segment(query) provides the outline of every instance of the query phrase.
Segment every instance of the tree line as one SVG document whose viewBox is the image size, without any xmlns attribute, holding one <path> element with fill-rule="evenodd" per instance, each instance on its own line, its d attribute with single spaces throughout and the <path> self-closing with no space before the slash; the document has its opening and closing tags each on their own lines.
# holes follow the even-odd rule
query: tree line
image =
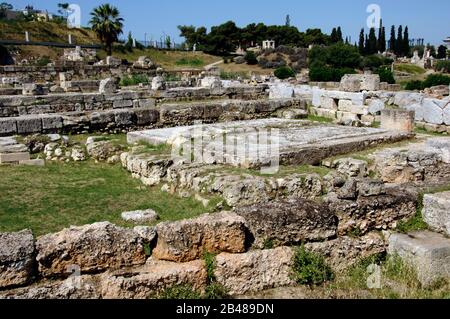
<svg viewBox="0 0 450 319">
<path fill-rule="evenodd" d="M 252 23 L 240 29 L 232 20 L 218 26 L 213 26 L 208 34 L 207 27 L 197 27 L 190 25 L 181 25 L 177 27 L 180 31 L 180 36 L 184 38 L 187 46 L 191 49 L 196 45 L 197 49 L 210 53 L 218 55 L 225 55 L 236 50 L 239 46 L 244 50 L 257 44 L 265 40 L 274 40 L 277 45 L 281 45 L 301 47 L 307 47 L 312 44 L 319 45 L 329 45 L 340 42 L 344 42 L 341 27 L 334 28 L 331 35 L 323 33 L 321 29 L 308 29 L 304 32 L 299 31 L 297 27 L 291 25 L 289 16 L 287 16 L 285 25 L 272 25 L 268 26 L 263 23 Z"/>
</svg>

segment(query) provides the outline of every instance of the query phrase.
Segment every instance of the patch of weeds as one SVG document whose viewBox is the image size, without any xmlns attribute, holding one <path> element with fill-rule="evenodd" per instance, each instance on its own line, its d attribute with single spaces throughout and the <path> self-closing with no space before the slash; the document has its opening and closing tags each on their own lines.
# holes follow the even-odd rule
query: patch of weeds
<svg viewBox="0 0 450 319">
<path fill-rule="evenodd" d="M 249 79 L 249 77 L 247 73 L 245 72 L 229 72 L 221 71 L 220 76 L 221 79 L 226 80 L 236 80 L 240 78 L 241 79 Z"/>
<path fill-rule="evenodd" d="M 139 154 L 147 154 L 145 153 L 154 154 L 170 154 L 172 148 L 170 145 L 166 144 L 160 144 L 156 145 L 152 144 L 142 141 L 141 141 L 137 143 L 138 149 L 137 147 L 134 153 L 134 154 L 138 155 Z"/>
<path fill-rule="evenodd" d="M 146 244 L 144 244 L 144 251 L 147 257 L 151 257 L 152 253 L 152 249 L 150 244 L 148 243 Z"/>
<path fill-rule="evenodd" d="M 415 133 L 417 134 L 421 134 L 435 136 L 447 136 L 447 133 L 443 133 L 435 132 L 427 130 L 424 128 L 417 128 L 417 126 L 414 130 Z"/>
<path fill-rule="evenodd" d="M 267 250 L 275 248 L 274 247 L 274 243 L 272 239 L 265 239 L 263 243 L 263 249 Z"/>
<path fill-rule="evenodd" d="M 207 286 L 204 295 L 201 297 L 204 299 L 224 299 L 228 297 L 228 293 L 226 289 L 222 285 L 218 283 L 214 273 L 216 265 L 216 255 L 208 252 L 204 252 L 203 256 L 202 256 L 205 263 L 206 268 L 207 272 Z"/>
<path fill-rule="evenodd" d="M 328 118 L 320 116 L 310 115 L 308 115 L 307 120 L 315 122 L 324 123 L 332 123 L 333 121 L 333 119 Z"/>
<path fill-rule="evenodd" d="M 413 231 L 426 230 L 428 229 L 428 225 L 424 222 L 422 213 L 423 207 L 423 199 L 424 195 L 420 194 L 417 205 L 416 213 L 411 219 L 404 221 L 400 221 L 397 227 L 397 231 L 403 233 L 407 233 Z"/>
<path fill-rule="evenodd" d="M 352 228 L 349 232 L 348 234 L 350 237 L 357 238 L 361 237 L 362 233 L 361 234 L 361 229 L 358 227 L 352 227 Z"/>
<path fill-rule="evenodd" d="M 187 285 L 180 285 L 174 287 L 168 288 L 158 295 L 159 300 L 160 299 L 173 300 L 192 300 L 201 299 L 202 297 L 200 293 L 194 290 L 191 286 Z"/>
<path fill-rule="evenodd" d="M 204 65 L 204 61 L 198 58 L 182 58 L 178 60 L 174 63 L 178 66 L 188 66 L 197 67 L 202 66 Z"/>
<path fill-rule="evenodd" d="M 166 76 L 165 74 L 165 78 L 164 76 L 166 82 L 177 82 L 181 81 L 181 77 L 175 74 L 167 74 Z"/>
<path fill-rule="evenodd" d="M 362 289 L 367 288 L 367 279 L 369 275 L 367 270 L 369 266 L 374 264 L 381 266 L 385 262 L 386 258 L 386 253 L 380 253 L 364 258 L 360 259 L 359 261 L 347 269 L 346 274 L 349 278 L 352 284 L 357 287 Z"/>
<path fill-rule="evenodd" d="M 293 279 L 299 284 L 308 285 L 310 286 L 315 285 L 319 285 L 325 282 L 333 280 L 335 276 L 332 270 L 326 263 L 323 257 L 315 253 L 306 251 L 305 247 L 302 245 L 301 247 L 297 248 L 294 256 L 293 275 Z"/>
<path fill-rule="evenodd" d="M 133 86 L 141 84 L 148 84 L 149 82 L 148 76 L 147 76 L 144 74 L 134 74 L 130 76 L 126 75 L 122 78 L 120 82 L 120 86 L 124 87 L 129 86 Z"/>
<path fill-rule="evenodd" d="M 381 126 L 381 122 L 378 121 L 374 121 L 371 125 L 372 128 L 380 128 Z"/>
</svg>

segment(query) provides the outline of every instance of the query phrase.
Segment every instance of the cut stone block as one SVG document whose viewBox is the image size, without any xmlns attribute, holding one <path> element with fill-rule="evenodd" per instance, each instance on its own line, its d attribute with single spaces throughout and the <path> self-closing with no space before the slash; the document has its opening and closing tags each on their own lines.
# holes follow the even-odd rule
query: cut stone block
<svg viewBox="0 0 450 319">
<path fill-rule="evenodd" d="M 381 127 L 382 129 L 398 131 L 407 132 L 412 132 L 414 128 L 415 113 L 412 111 L 398 110 L 386 109 L 381 111 Z"/>
<path fill-rule="evenodd" d="M 21 161 L 31 160 L 30 159 L 30 154 L 27 152 L 22 152 L 20 153 L 4 153 L 0 154 L 0 164 L 7 163 L 17 163 Z"/>
<path fill-rule="evenodd" d="M 19 165 L 34 166 L 45 166 L 45 160 L 41 159 L 33 159 L 29 160 L 25 160 L 19 161 Z"/>
<path fill-rule="evenodd" d="M 34 255 L 34 239 L 31 230 L 25 230 L 17 233 L 0 233 L 0 288 L 5 288 L 23 285 L 28 283 L 33 275 Z"/>
<path fill-rule="evenodd" d="M 444 193 L 428 194 L 424 195 L 423 210 L 423 216 L 424 220 L 433 230 L 444 234 L 445 235 L 450 236 L 450 192 L 442 192 Z"/>
<path fill-rule="evenodd" d="M 16 120 L 13 118 L 1 118 L 0 121 L 0 135 L 4 135 L 13 134 L 17 133 L 17 127 Z"/>
<path fill-rule="evenodd" d="M 20 134 L 36 133 L 40 133 L 42 130 L 42 120 L 40 116 L 32 116 L 28 117 L 18 117 L 17 120 L 17 132 Z"/>
<path fill-rule="evenodd" d="M 439 234 L 427 231 L 415 232 L 408 234 L 394 234 L 389 237 L 389 246 L 388 250 L 389 254 L 399 256 L 404 262 L 413 267 L 417 274 L 419 280 L 423 286 L 428 287 L 432 285 L 436 282 L 442 279 L 450 279 L 450 240 Z"/>
<path fill-rule="evenodd" d="M 63 120 L 61 116 L 55 115 L 44 115 L 46 116 L 42 116 L 42 129 L 45 131 L 53 131 L 61 129 L 63 126 Z"/>
<path fill-rule="evenodd" d="M 321 107 L 326 109 L 337 110 L 338 107 L 335 100 L 331 98 L 322 96 L 321 99 Z"/>
<path fill-rule="evenodd" d="M 133 211 L 127 212 L 123 212 L 121 215 L 123 220 L 139 223 L 151 223 L 157 221 L 159 218 L 158 214 L 153 210 L 149 209 L 147 210 Z"/>
</svg>

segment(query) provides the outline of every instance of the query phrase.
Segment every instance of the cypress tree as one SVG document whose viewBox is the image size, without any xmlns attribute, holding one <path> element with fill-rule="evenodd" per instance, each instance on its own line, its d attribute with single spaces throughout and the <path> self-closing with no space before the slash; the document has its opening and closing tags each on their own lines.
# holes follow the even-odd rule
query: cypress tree
<svg viewBox="0 0 450 319">
<path fill-rule="evenodd" d="M 331 34 L 331 41 L 332 43 L 336 43 L 338 42 L 337 37 L 337 32 L 336 28 L 333 28 Z"/>
<path fill-rule="evenodd" d="M 358 48 L 361 55 L 363 55 L 365 52 L 365 38 L 364 29 L 361 29 L 360 35 L 359 38 L 359 43 Z"/>
<path fill-rule="evenodd" d="M 366 47 L 367 54 L 376 54 L 377 52 L 377 40 L 375 28 L 371 28 L 369 34 L 368 42 L 369 44 L 367 49 Z"/>
<path fill-rule="evenodd" d="M 400 56 L 403 56 L 403 44 L 404 46 L 403 37 L 403 28 L 401 24 L 398 29 L 398 32 L 396 44 L 395 49 L 396 47 L 396 54 Z"/>
<path fill-rule="evenodd" d="M 403 54 L 406 56 L 408 56 L 410 52 L 409 35 L 409 31 L 408 26 L 406 26 L 404 31 L 403 44 L 404 42 L 403 49 Z"/>
<path fill-rule="evenodd" d="M 391 29 L 390 41 L 389 46 L 389 50 L 394 53 L 395 53 L 396 49 L 396 41 L 395 26 L 393 25 Z"/>
<path fill-rule="evenodd" d="M 343 36 L 342 31 L 340 26 L 339 26 L 336 33 L 337 41 L 338 42 L 343 42 Z"/>
<path fill-rule="evenodd" d="M 377 47 L 378 51 L 382 53 L 386 51 L 386 39 L 385 28 L 383 25 L 383 23 L 381 19 L 380 21 L 380 25 L 378 39 L 378 43 Z"/>
</svg>

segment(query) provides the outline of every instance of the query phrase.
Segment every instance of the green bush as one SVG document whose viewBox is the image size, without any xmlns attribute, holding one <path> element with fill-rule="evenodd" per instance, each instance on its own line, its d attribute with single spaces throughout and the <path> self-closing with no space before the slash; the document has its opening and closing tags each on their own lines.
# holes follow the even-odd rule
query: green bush
<svg viewBox="0 0 450 319">
<path fill-rule="evenodd" d="M 408 90 L 424 90 L 425 88 L 429 88 L 434 86 L 445 85 L 450 85 L 450 76 L 448 76 L 441 74 L 432 74 L 427 77 L 425 81 L 411 81 L 406 84 L 405 89 Z"/>
<path fill-rule="evenodd" d="M 178 60 L 177 60 L 175 64 L 178 66 L 190 66 L 195 67 L 202 66 L 204 63 L 204 61 L 198 58 L 193 58 L 191 59 L 187 58 L 183 58 Z"/>
<path fill-rule="evenodd" d="M 304 246 L 300 246 L 296 251 L 294 257 L 293 274 L 293 278 L 298 284 L 313 285 L 319 285 L 323 283 L 334 279 L 334 275 L 330 267 L 325 262 L 323 257 L 319 255 L 305 250 Z"/>
<path fill-rule="evenodd" d="M 405 89 L 408 90 L 414 91 L 415 90 L 422 90 L 423 88 L 423 82 L 418 80 L 413 80 L 415 81 L 410 81 L 406 83 Z"/>
<path fill-rule="evenodd" d="M 255 53 L 251 51 L 247 51 L 247 52 L 244 58 L 248 65 L 257 65 L 258 63 L 257 57 L 256 57 Z"/>
<path fill-rule="evenodd" d="M 450 76 L 448 76 L 440 74 L 430 74 L 426 79 L 423 84 L 425 89 L 433 86 L 444 85 L 450 85 Z"/>
<path fill-rule="evenodd" d="M 450 73 L 450 60 L 447 60 L 443 61 L 438 61 L 436 64 L 435 69 L 438 71 L 446 73 Z"/>
<path fill-rule="evenodd" d="M 327 47 L 315 46 L 310 50 L 308 55 L 309 61 L 310 66 L 314 65 L 318 63 L 322 65 L 327 65 L 333 68 L 339 69 L 342 68 L 351 68 L 353 69 L 359 67 L 361 63 L 361 56 L 358 51 L 358 49 L 352 46 L 340 43 Z"/>
<path fill-rule="evenodd" d="M 50 58 L 48 56 L 44 56 L 42 57 L 36 61 L 36 65 L 39 66 L 46 66 L 50 63 L 52 62 Z"/>
<path fill-rule="evenodd" d="M 355 70 L 350 68 L 332 68 L 334 67 L 316 65 L 311 67 L 309 75 L 311 81 L 324 82 L 339 82 L 345 74 L 356 74 Z"/>
<path fill-rule="evenodd" d="M 120 82 L 120 86 L 124 87 L 129 86 L 138 85 L 142 83 L 143 84 L 148 84 L 149 82 L 149 80 L 147 76 L 143 74 L 134 74 L 130 76 L 127 75 L 122 78 Z"/>
<path fill-rule="evenodd" d="M 383 66 L 379 68 L 378 69 L 376 73 L 380 76 L 381 83 L 382 82 L 386 82 L 389 84 L 395 84 L 396 82 L 390 67 Z"/>
<path fill-rule="evenodd" d="M 294 70 L 288 67 L 281 67 L 277 69 L 276 69 L 274 73 L 275 76 L 280 79 L 287 79 L 293 77 L 295 77 L 296 74 Z"/>
</svg>

